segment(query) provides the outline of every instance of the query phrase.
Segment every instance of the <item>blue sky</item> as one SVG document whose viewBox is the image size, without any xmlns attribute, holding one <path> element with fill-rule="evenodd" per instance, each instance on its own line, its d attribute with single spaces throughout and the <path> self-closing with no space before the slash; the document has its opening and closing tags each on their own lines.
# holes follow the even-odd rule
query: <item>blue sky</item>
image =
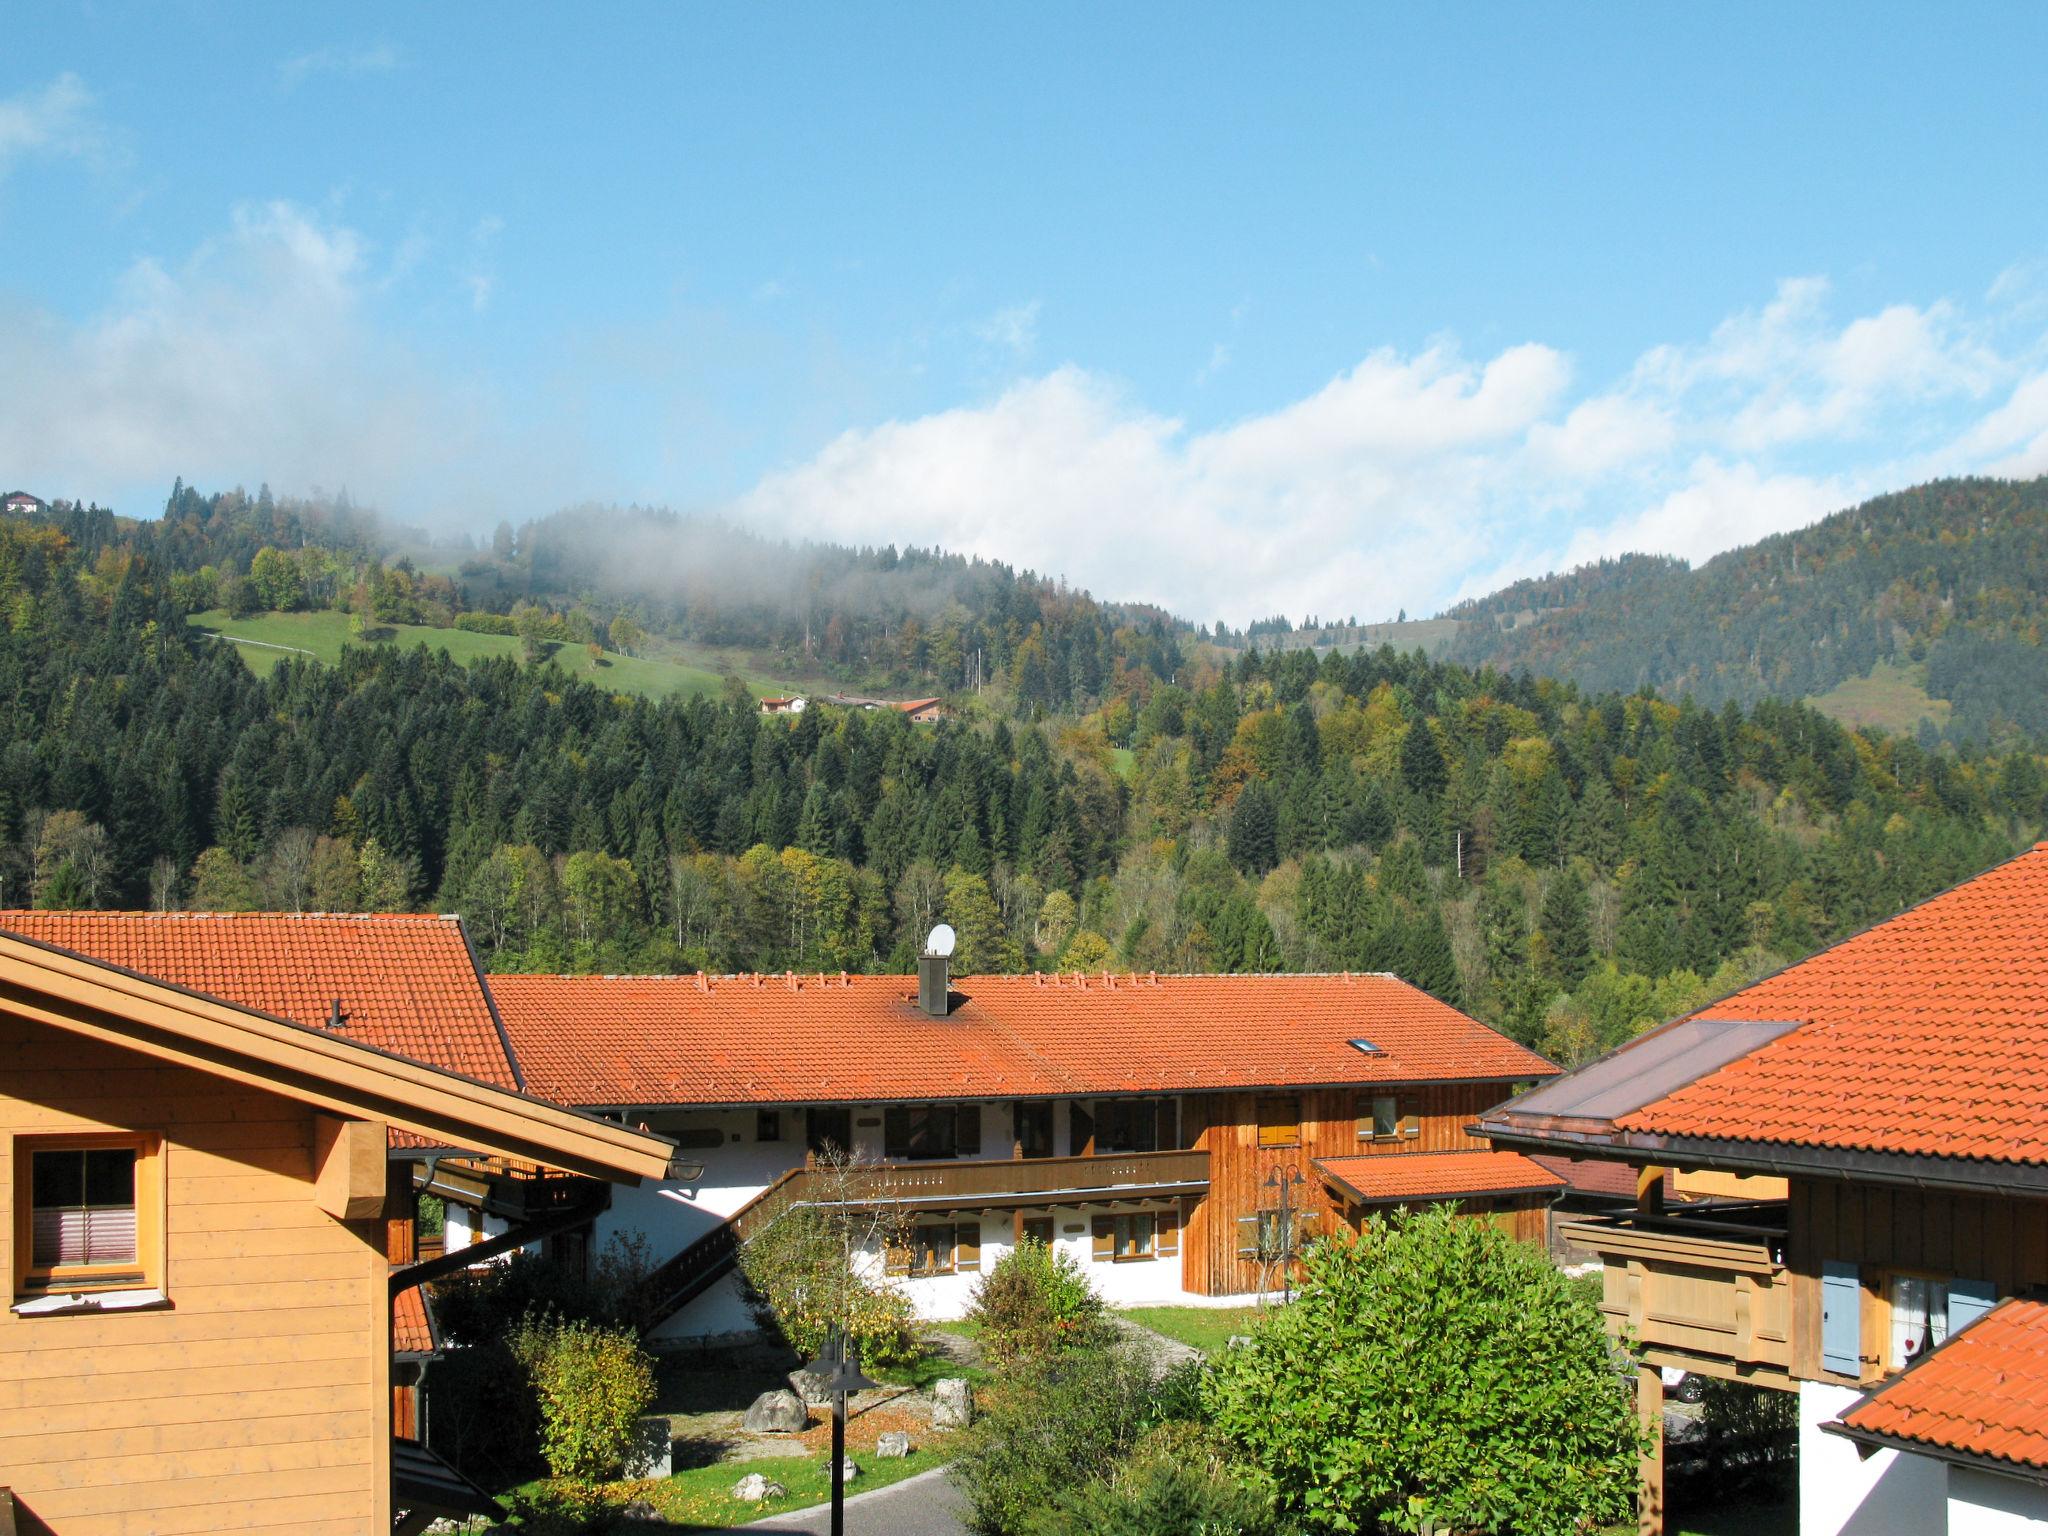
<svg viewBox="0 0 2048 1536">
<path fill-rule="evenodd" d="M 11 7 L 0 34 L 0 344 L 0 481 L 150 511 L 172 479 L 349 490 L 411 520 L 479 526 L 590 498 L 715 509 L 776 529 L 858 541 L 945 542 L 1200 617 L 1419 613 L 1504 578 L 1627 547 L 1699 556 L 1936 472 L 2048 470 L 2048 113 L 2034 76 L 2048 49 L 2048 7 L 688 7 L 117 5 Z"/>
</svg>

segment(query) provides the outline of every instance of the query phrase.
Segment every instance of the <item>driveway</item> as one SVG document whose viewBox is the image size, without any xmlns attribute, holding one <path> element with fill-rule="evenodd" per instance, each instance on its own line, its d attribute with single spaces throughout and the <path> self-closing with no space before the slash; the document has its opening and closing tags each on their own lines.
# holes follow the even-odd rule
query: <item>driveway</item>
<svg viewBox="0 0 2048 1536">
<path fill-rule="evenodd" d="M 949 1479 L 946 1467 L 940 1467 L 879 1490 L 849 1496 L 845 1508 L 847 1536 L 967 1536 L 965 1500 Z M 780 1536 L 830 1536 L 830 1505 L 822 1505 L 742 1527 L 747 1531 Z"/>
</svg>

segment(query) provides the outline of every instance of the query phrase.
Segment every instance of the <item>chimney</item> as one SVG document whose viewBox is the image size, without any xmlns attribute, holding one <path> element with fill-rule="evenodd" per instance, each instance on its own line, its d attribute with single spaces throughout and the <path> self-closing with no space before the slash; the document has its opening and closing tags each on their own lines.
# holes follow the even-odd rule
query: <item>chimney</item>
<svg viewBox="0 0 2048 1536">
<path fill-rule="evenodd" d="M 919 982 L 919 1005 L 922 1011 L 933 1018 L 946 1018 L 950 1010 L 950 957 L 944 954 L 928 952 L 920 957 L 918 970 Z"/>
</svg>

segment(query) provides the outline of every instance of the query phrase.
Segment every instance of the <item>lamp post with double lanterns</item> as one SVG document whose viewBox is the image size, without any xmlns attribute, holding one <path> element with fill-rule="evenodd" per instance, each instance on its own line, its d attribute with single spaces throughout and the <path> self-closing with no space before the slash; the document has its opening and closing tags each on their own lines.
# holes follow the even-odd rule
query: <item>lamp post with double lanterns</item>
<svg viewBox="0 0 2048 1536">
<path fill-rule="evenodd" d="M 806 1365 L 805 1370 L 824 1378 L 823 1385 L 832 1397 L 833 1425 L 831 1460 L 831 1536 L 844 1536 L 844 1480 L 846 1405 L 849 1394 L 878 1385 L 859 1371 L 857 1352 L 850 1352 L 848 1339 L 844 1328 L 834 1327 L 817 1359 Z"/>
</svg>

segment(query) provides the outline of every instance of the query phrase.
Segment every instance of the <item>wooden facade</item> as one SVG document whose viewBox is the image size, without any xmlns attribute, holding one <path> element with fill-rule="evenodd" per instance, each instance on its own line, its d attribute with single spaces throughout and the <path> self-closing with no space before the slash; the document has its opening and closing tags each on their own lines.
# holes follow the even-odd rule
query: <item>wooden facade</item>
<svg viewBox="0 0 2048 1536">
<path fill-rule="evenodd" d="M 0 1476 L 24 1508 L 63 1536 L 265 1530 L 331 1536 L 389 1528 L 389 1272 L 384 1221 L 336 1222 L 314 1203 L 316 1114 L 303 1103 L 0 1015 L 0 1188 L 15 1190 L 20 1157 L 44 1137 L 140 1131 L 163 1138 L 162 1309 L 34 1317 L 0 1311 Z M 9 1276 L 20 1268 L 13 1221 L 0 1225 Z"/>
<path fill-rule="evenodd" d="M 1184 1288 L 1205 1295 L 1243 1294 L 1276 1283 L 1267 1266 L 1239 1251 L 1245 1245 L 1240 1220 L 1276 1206 L 1278 1197 L 1266 1180 L 1298 1170 L 1302 1183 L 1290 1186 L 1290 1205 L 1315 1215 L 1323 1232 L 1339 1221 L 1355 1224 L 1356 1215 L 1339 1204 L 1311 1165 L 1318 1158 L 1472 1150 L 1475 1144 L 1464 1128 L 1502 1096 L 1499 1084 L 1467 1083 L 1433 1086 L 1311 1089 L 1287 1095 L 1246 1092 L 1190 1097 L 1184 1101 L 1182 1138 L 1209 1156 L 1208 1197 L 1191 1204 L 1183 1248 Z M 1261 1145 L 1261 1099 L 1295 1098 L 1295 1140 Z M 1506 1201 L 1510 1229 L 1541 1242 L 1543 1201 Z M 1397 1100 L 1401 1132 L 1389 1137 L 1372 1137 L 1372 1098 L 1391 1094 Z"/>
</svg>

